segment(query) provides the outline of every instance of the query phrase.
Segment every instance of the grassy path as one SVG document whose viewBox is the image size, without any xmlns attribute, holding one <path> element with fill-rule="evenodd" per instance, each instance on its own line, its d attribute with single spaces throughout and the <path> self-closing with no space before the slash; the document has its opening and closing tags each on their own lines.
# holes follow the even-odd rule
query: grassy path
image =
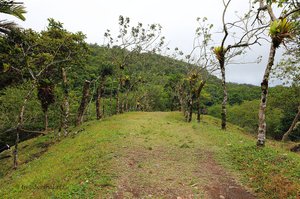
<svg viewBox="0 0 300 199">
<path fill-rule="evenodd" d="M 130 119 L 133 125 L 126 125 L 126 131 L 130 133 L 124 137 L 121 150 L 118 151 L 119 157 L 115 159 L 114 164 L 117 177 L 115 184 L 117 188 L 112 197 L 116 198 L 184 198 L 254 198 L 246 190 L 236 183 L 232 177 L 215 161 L 213 151 L 206 146 L 207 143 L 202 134 L 191 126 L 181 122 L 168 113 L 146 113 L 142 114 L 133 114 Z"/>
<path fill-rule="evenodd" d="M 22 164 L 17 171 L 10 170 L 11 158 L 1 159 L 0 176 L 0 192 L 1 198 L 178 198 L 250 198 L 295 198 L 300 197 L 298 190 L 300 184 L 297 172 L 300 167 L 300 162 L 297 155 L 288 153 L 282 149 L 276 151 L 267 147 L 262 150 L 257 150 L 254 146 L 254 140 L 240 131 L 237 127 L 230 125 L 227 132 L 219 131 L 219 120 L 206 116 L 200 125 L 196 123 L 187 124 L 183 122 L 179 113 L 128 113 L 108 118 L 100 122 L 96 121 L 88 122 L 79 128 L 83 131 L 53 144 L 53 134 L 22 143 L 20 160 Z M 268 161 L 274 162 L 273 158 L 277 160 L 286 159 L 276 166 L 263 169 L 266 174 L 261 181 L 255 178 Z M 290 167 L 294 167 L 288 170 L 280 170 L 281 167 Z M 278 176 L 273 180 L 271 171 Z M 243 185 L 252 186 L 251 191 Z M 0 156 L 8 156 L 8 151 Z M 284 191 L 276 190 L 281 187 Z"/>
</svg>

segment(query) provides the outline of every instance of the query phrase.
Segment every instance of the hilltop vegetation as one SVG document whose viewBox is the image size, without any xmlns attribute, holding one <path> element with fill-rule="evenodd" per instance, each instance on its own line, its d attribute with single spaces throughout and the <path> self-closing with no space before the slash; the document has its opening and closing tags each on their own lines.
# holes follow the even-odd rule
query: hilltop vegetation
<svg viewBox="0 0 300 199">
<path fill-rule="evenodd" d="M 172 52 L 166 43 L 166 39 L 162 34 L 162 25 L 155 23 L 146 25 L 140 22 L 133 24 L 129 17 L 119 16 L 117 33 L 107 29 L 104 34 L 104 46 L 86 44 L 84 32 L 73 33 L 65 29 L 63 23 L 49 17 L 46 30 L 19 29 L 14 23 L 0 23 L 1 64 L 0 87 L 1 91 L 0 130 L 1 145 L 15 143 L 15 168 L 17 164 L 18 144 L 22 140 L 59 128 L 59 135 L 67 136 L 71 125 L 79 126 L 85 121 L 96 118 L 98 121 L 107 116 L 133 111 L 171 111 L 180 109 L 187 122 L 191 122 L 193 113 L 197 113 L 196 117 L 199 123 L 201 114 L 210 114 L 221 118 L 221 129 L 226 130 L 227 120 L 258 134 L 257 146 L 265 146 L 266 136 L 285 141 L 299 139 L 299 120 L 300 114 L 299 99 L 299 53 L 297 53 L 299 42 L 297 35 L 299 31 L 299 2 L 286 0 L 282 1 L 261 1 L 249 2 L 249 10 L 230 23 L 225 17 L 232 2 L 224 2 L 223 14 L 219 26 L 222 30 L 223 39 L 219 42 L 214 40 L 213 33 L 215 24 L 210 24 L 207 17 L 198 17 L 194 41 L 191 52 L 186 54 L 176 47 Z M 260 43 L 261 39 L 270 41 L 270 51 L 261 86 L 241 85 L 226 82 L 226 67 L 239 56 L 246 54 L 248 49 Z M 9 14 L 23 20 L 26 12 L 22 2 L 2 1 L 0 4 L 2 13 Z M 285 52 L 291 56 L 283 59 L 279 66 L 273 66 L 277 48 L 284 44 L 290 45 Z M 287 81 L 289 87 L 268 88 L 271 75 Z M 275 6 L 281 11 L 279 16 L 272 14 Z M 261 20 L 261 12 L 267 12 L 269 18 Z M 220 79 L 214 77 L 215 71 L 221 72 Z M 257 107 L 258 119 L 255 119 L 255 107 Z"/>
<path fill-rule="evenodd" d="M 136 110 L 136 104 L 138 99 L 143 111 L 169 111 L 180 110 L 180 103 L 178 95 L 178 83 L 183 76 L 187 73 L 186 63 L 170 58 L 155 54 L 142 54 L 138 61 L 129 65 L 130 71 L 125 72 L 132 82 L 131 89 L 128 95 L 128 110 Z M 96 85 L 98 81 L 93 81 L 105 67 L 109 64 L 109 49 L 94 44 L 89 46 L 91 53 L 87 60 L 87 63 L 79 70 L 69 71 L 70 96 L 72 100 L 70 103 L 70 124 L 75 124 L 75 116 L 79 107 L 82 87 L 85 80 L 91 80 L 91 97 L 85 116 L 85 120 L 95 119 L 96 117 L 94 101 L 96 96 Z M 247 129 L 250 132 L 256 133 L 257 128 L 257 113 L 258 101 L 261 89 L 257 86 L 242 84 L 228 83 L 228 101 L 230 106 L 228 111 L 229 121 Z M 13 82 L 7 87 L 1 89 L 0 101 L 1 105 L 0 110 L 1 116 L 0 130 L 1 144 L 13 144 L 15 137 L 14 133 L 10 131 L 6 132 L 16 124 L 18 117 L 19 110 L 22 104 L 23 98 L 30 88 L 27 82 L 17 82 L 20 78 L 10 73 L 1 73 L 1 85 L 5 85 L 5 81 Z M 280 139 L 283 134 L 289 127 L 297 110 L 297 104 L 300 98 L 299 89 L 278 86 L 270 89 L 270 109 L 267 114 L 268 120 L 268 130 L 273 138 Z M 220 86 L 221 82 L 217 77 L 211 75 L 204 89 L 201 99 L 201 108 L 203 113 L 212 115 L 216 117 L 220 117 L 220 108 L 222 100 L 222 90 Z M 44 126 L 44 115 L 38 98 L 37 91 L 33 91 L 35 92 L 30 99 L 26 107 L 24 128 L 36 131 L 43 130 Z M 114 76 L 107 78 L 105 83 L 102 97 L 104 110 L 102 110 L 105 117 L 116 113 L 116 101 L 115 96 L 118 88 L 118 84 Z M 59 127 L 61 118 L 59 108 L 61 101 L 62 89 L 60 85 L 57 85 L 54 92 L 56 97 L 55 102 L 49 106 L 48 114 L 49 120 L 49 129 L 55 129 Z M 29 134 L 25 132 L 21 135 L 21 140 L 28 138 L 35 135 L 34 133 Z M 294 140 L 299 138 L 300 134 L 299 129 L 292 134 Z M 134 82 L 139 78 L 139 82 Z"/>
</svg>

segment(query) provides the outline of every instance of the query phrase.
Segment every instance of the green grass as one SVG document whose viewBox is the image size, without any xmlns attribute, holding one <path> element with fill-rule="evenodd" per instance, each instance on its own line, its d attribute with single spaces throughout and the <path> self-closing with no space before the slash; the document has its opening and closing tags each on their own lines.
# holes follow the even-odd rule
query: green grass
<svg viewBox="0 0 300 199">
<path fill-rule="evenodd" d="M 204 127 L 211 134 L 206 134 L 209 138 L 210 142 L 216 145 L 215 149 L 220 163 L 234 172 L 239 175 L 243 182 L 245 184 L 252 188 L 257 194 L 259 198 L 300 198 L 300 156 L 287 150 L 284 144 L 274 141 L 269 140 L 264 148 L 259 148 L 255 146 L 256 139 L 248 135 L 239 127 L 230 124 L 228 129 L 225 133 L 217 129 L 219 125 L 215 126 L 209 124 L 219 124 L 219 120 L 212 118 L 206 118 L 210 120 Z M 200 126 L 197 130 L 201 130 Z"/>
<path fill-rule="evenodd" d="M 283 145 L 270 141 L 264 149 L 258 149 L 255 145 L 255 138 L 250 136 L 234 125 L 229 125 L 226 132 L 219 130 L 220 121 L 210 116 L 205 116 L 200 124 L 194 122 L 190 124 L 184 122 L 179 113 L 128 113 L 107 118 L 100 122 L 96 121 L 87 122 L 79 128 L 84 131 L 56 142 L 53 134 L 29 140 L 20 144 L 20 167 L 15 171 L 11 169 L 12 163 L 12 158 L 1 159 L 0 174 L 0 198 L 97 198 L 101 196 L 111 196 L 115 190 L 122 168 L 115 162 L 125 157 L 125 151 L 134 146 L 150 153 L 158 151 L 163 147 L 168 154 L 168 149 L 176 154 L 172 159 L 182 159 L 182 164 L 186 169 L 186 175 L 192 171 L 192 162 L 189 169 L 187 154 L 195 149 L 204 149 L 212 152 L 219 162 L 246 185 L 252 188 L 260 198 L 299 198 L 300 182 L 300 158 L 298 154 L 291 153 L 285 149 Z M 167 168 L 170 162 L 160 163 L 158 158 L 153 157 L 153 161 L 140 161 L 136 169 L 151 169 L 155 163 Z M 143 184 L 150 180 L 148 176 L 141 175 L 139 178 Z M 159 176 L 153 174 L 153 180 L 159 180 Z M 194 185 L 197 179 L 187 179 Z M 173 175 L 173 173 L 165 173 L 162 175 Z M 6 151 L 2 156 L 10 154 Z M 182 174 L 182 178 L 188 177 Z M 181 176 L 172 176 L 176 178 Z M 204 193 L 195 193 L 200 195 Z"/>
</svg>

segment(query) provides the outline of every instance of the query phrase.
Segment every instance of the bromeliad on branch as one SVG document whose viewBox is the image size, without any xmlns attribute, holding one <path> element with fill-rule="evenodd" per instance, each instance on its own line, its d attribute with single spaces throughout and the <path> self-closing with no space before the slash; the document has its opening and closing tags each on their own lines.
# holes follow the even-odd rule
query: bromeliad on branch
<svg viewBox="0 0 300 199">
<path fill-rule="evenodd" d="M 275 20 L 271 23 L 270 27 L 269 34 L 275 47 L 278 48 L 281 43 L 284 42 L 284 39 L 292 39 L 294 34 L 293 35 L 294 26 L 293 22 L 289 22 L 286 18 L 282 18 L 284 19 Z"/>
</svg>

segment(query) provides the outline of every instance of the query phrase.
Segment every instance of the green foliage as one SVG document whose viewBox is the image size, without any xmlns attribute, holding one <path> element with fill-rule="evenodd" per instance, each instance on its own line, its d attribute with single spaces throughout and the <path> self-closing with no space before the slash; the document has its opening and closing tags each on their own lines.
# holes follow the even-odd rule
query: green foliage
<svg viewBox="0 0 300 199">
<path fill-rule="evenodd" d="M 221 46 L 216 46 L 218 47 L 214 47 L 213 51 L 216 56 L 216 57 L 219 61 L 225 58 L 224 57 L 224 56 L 226 49 L 225 49 Z"/>
<path fill-rule="evenodd" d="M 0 52 L 0 65 L 1 71 L 7 71 L 4 73 L 0 73 L 0 81 L 1 89 L 9 85 L 22 83 L 24 80 L 32 78 L 30 72 L 34 73 L 38 70 L 40 70 L 43 66 L 49 59 L 45 58 L 37 52 L 38 47 L 31 48 L 36 45 L 36 41 L 39 40 L 39 35 L 31 29 L 22 31 L 14 30 L 9 33 L 7 37 L 0 37 L 0 45 L 2 50 Z M 37 67 L 33 64 L 39 62 Z M 27 51 L 27 54 L 22 53 Z"/>
<path fill-rule="evenodd" d="M 30 88 L 30 82 L 21 86 L 15 87 L 9 87 L 1 91 L 0 98 L 0 145 L 6 144 L 10 144 L 10 145 L 14 144 L 15 136 L 15 131 L 10 131 L 6 132 L 8 129 L 15 128 L 18 120 L 18 116 L 22 105 L 24 96 L 25 96 Z M 25 128 L 37 130 L 43 128 L 43 122 L 42 120 L 43 116 L 38 99 L 35 97 L 38 95 L 34 95 L 32 100 L 30 99 L 27 105 L 24 117 L 25 117 L 25 124 L 26 124 Z M 21 134 L 21 140 L 24 140 L 26 137 L 31 138 L 30 134 L 23 133 L 25 134 Z"/>
<path fill-rule="evenodd" d="M 294 25 L 294 35 L 293 39 L 288 41 L 287 43 L 289 48 L 285 48 L 285 52 L 283 57 L 282 58 L 280 63 L 278 64 L 273 72 L 273 76 L 280 79 L 287 85 L 299 86 L 300 84 L 300 50 L 299 52 L 300 44 L 300 16 L 299 12 L 294 13 L 290 18 L 291 21 Z"/>
<path fill-rule="evenodd" d="M 289 128 L 298 110 L 297 108 L 300 103 L 300 88 L 297 86 L 286 87 L 280 86 L 275 87 L 270 89 L 269 106 L 278 108 L 282 111 L 283 115 L 279 123 L 280 123 L 280 128 L 279 130 L 283 133 L 285 133 Z M 300 140 L 300 129 L 298 126 L 298 128 L 294 130 L 290 137 L 293 140 Z"/>
<path fill-rule="evenodd" d="M 283 19 L 275 20 L 271 23 L 269 33 L 275 46 L 275 47 L 279 47 L 279 46 L 283 41 L 285 39 L 291 39 L 293 36 L 294 25 L 293 22 L 289 22 L 286 18 Z"/>
<path fill-rule="evenodd" d="M 257 125 L 258 115 L 257 111 L 259 106 L 260 100 L 254 100 L 252 101 L 246 101 L 239 105 L 229 106 L 227 110 L 228 116 L 228 121 L 239 126 L 252 133 L 256 133 L 258 127 Z M 281 109 L 270 106 L 267 110 L 266 123 L 267 121 L 267 132 L 268 136 L 278 139 L 280 139 L 284 132 L 281 129 L 281 121 L 283 118 L 283 113 Z M 221 105 L 215 105 L 209 108 L 209 114 L 219 118 L 221 117 Z"/>
<path fill-rule="evenodd" d="M 16 17 L 24 21 L 25 19 L 24 15 L 26 12 L 25 7 L 22 5 L 23 3 L 13 1 L 1 0 L 0 3 L 0 12 L 3 13 L 11 15 Z"/>
<path fill-rule="evenodd" d="M 298 2 L 299 4 L 299 2 L 291 0 L 267 0 L 267 4 L 270 4 L 270 6 L 273 2 L 273 4 L 277 4 L 278 7 L 288 6 L 292 6 L 296 5 L 296 7 Z"/>
<path fill-rule="evenodd" d="M 49 81 L 45 80 L 41 80 L 38 84 L 38 99 L 39 99 L 41 103 L 42 109 L 45 112 L 47 112 L 48 108 L 49 105 L 54 103 L 55 102 L 54 87 L 53 83 L 52 83 Z"/>
<path fill-rule="evenodd" d="M 281 139 L 281 137 L 289 128 L 297 112 L 300 97 L 299 96 L 300 92 L 299 88 L 296 84 L 289 87 L 278 86 L 271 89 L 270 87 L 267 111 L 267 122 L 268 134 L 275 139 Z M 228 83 L 228 101 L 231 106 L 228 107 L 228 115 L 229 121 L 240 126 L 241 126 L 250 132 L 256 133 L 257 127 L 259 101 L 258 101 L 261 91 L 259 87 L 250 85 L 244 85 Z M 220 98 L 222 91 L 218 84 L 220 80 L 212 78 L 205 89 L 211 96 L 210 100 L 205 100 L 205 105 L 208 106 L 209 114 L 220 118 L 221 104 L 222 100 Z M 297 128 L 290 137 L 293 140 L 298 140 L 300 136 L 299 128 Z"/>
<path fill-rule="evenodd" d="M 100 77 L 105 78 L 103 77 L 112 76 L 114 74 L 114 70 L 112 65 L 109 63 L 104 63 L 100 69 Z"/>
<path fill-rule="evenodd" d="M 0 0 L 0 13 L 2 13 L 10 15 L 18 18 L 19 19 L 24 21 L 25 20 L 25 16 L 24 15 L 26 12 L 25 7 L 24 7 L 22 2 L 16 2 L 13 0 Z M 1 20 L 0 23 L 0 37 L 1 37 L 10 33 L 12 30 L 17 28 L 17 25 L 13 22 L 5 20 Z"/>
</svg>

